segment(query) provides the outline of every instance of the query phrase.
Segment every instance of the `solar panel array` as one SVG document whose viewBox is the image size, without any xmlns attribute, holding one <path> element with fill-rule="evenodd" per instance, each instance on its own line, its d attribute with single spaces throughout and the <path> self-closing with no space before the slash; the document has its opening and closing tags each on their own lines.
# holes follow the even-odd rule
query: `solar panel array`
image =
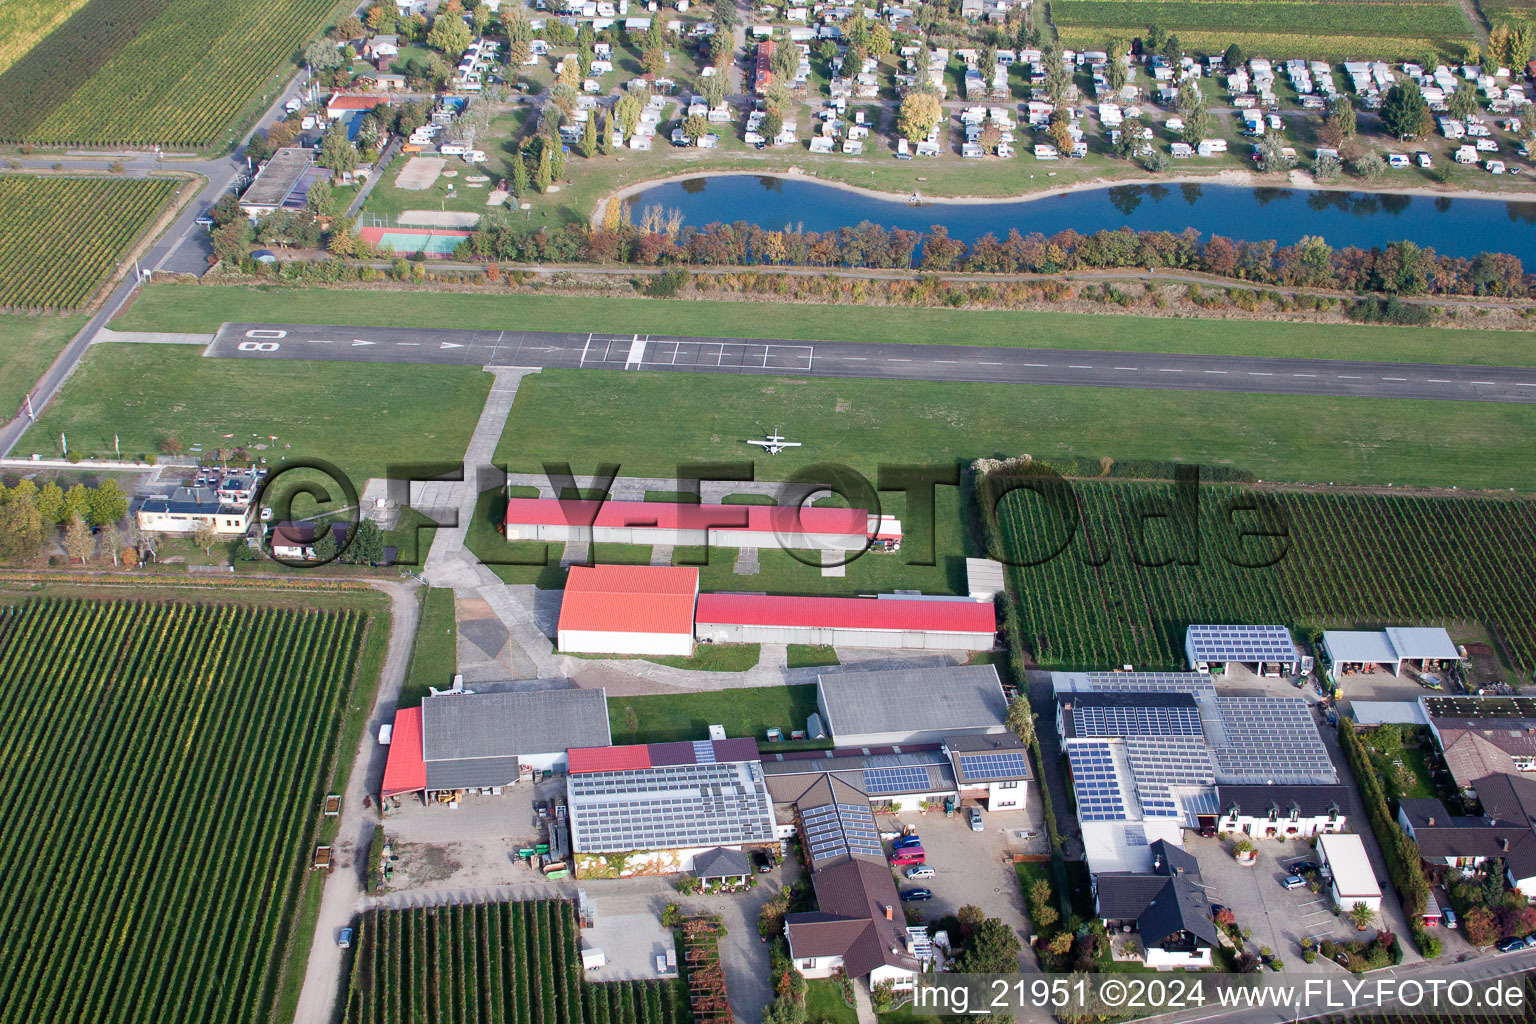
<svg viewBox="0 0 1536 1024">
<path fill-rule="evenodd" d="M 927 792 L 932 786 L 928 769 L 922 766 L 902 766 L 864 769 L 863 774 L 865 792 L 871 795 Z"/>
<path fill-rule="evenodd" d="M 1126 805 L 1119 785 L 1109 742 L 1091 741 L 1068 743 L 1067 750 L 1080 819 L 1085 822 L 1122 820 L 1126 818 Z"/>
<path fill-rule="evenodd" d="M 1028 776 L 1029 770 L 1025 754 L 1022 750 L 1004 753 L 964 754 L 959 755 L 959 764 L 967 782 L 978 782 L 1023 778 Z"/>
<path fill-rule="evenodd" d="M 1178 736 L 1203 737 L 1198 710 L 1194 707 L 1124 706 L 1083 706 L 1075 703 L 1072 709 L 1075 736 L 1083 737 Z"/>
<path fill-rule="evenodd" d="M 1303 699 L 1248 696 L 1224 696 L 1216 698 L 1216 706 L 1224 727 L 1225 740 L 1212 750 L 1218 777 L 1225 782 L 1338 782 L 1337 772 L 1318 733 L 1307 704 Z"/>
<path fill-rule="evenodd" d="M 1125 839 L 1127 847 L 1146 847 L 1148 843 L 1144 827 L 1136 824 L 1128 824 L 1125 828 Z"/>
<path fill-rule="evenodd" d="M 1087 681 L 1094 692 L 1166 692 L 1187 693 L 1197 696 L 1215 696 L 1215 685 L 1210 676 L 1191 672 L 1134 672 L 1128 673 L 1096 672 L 1087 674 Z"/>
<path fill-rule="evenodd" d="M 1127 760 L 1135 782 L 1137 797 L 1145 817 L 1177 818 L 1181 816 L 1181 807 L 1170 787 L 1177 786 L 1209 786 L 1214 784 L 1214 766 L 1204 739 L 1147 737 L 1133 737 L 1126 740 Z"/>
<path fill-rule="evenodd" d="M 838 803 L 818 806 L 802 812 L 801 819 L 812 861 L 819 861 L 841 856 L 860 855 L 883 857 L 883 851 L 874 817 L 868 805 Z"/>
<path fill-rule="evenodd" d="M 1232 662 L 1243 663 L 1275 662 L 1288 663 L 1298 660 L 1297 650 L 1288 630 L 1284 626 L 1226 625 L 1192 625 L 1188 627 L 1187 639 L 1194 661 L 1208 664 Z"/>
<path fill-rule="evenodd" d="M 761 771 L 757 763 L 729 762 L 574 774 L 567 779 L 574 845 L 578 852 L 617 852 L 726 845 L 772 840 L 775 831 L 771 805 Z"/>
<path fill-rule="evenodd" d="M 702 764 L 715 762 L 716 758 L 712 741 L 693 741 L 692 745 L 696 763 Z"/>
</svg>

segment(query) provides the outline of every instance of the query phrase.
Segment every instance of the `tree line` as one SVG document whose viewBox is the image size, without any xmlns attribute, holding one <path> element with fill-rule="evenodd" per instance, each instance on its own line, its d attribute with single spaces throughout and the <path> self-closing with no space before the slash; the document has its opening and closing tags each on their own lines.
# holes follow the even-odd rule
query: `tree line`
<svg viewBox="0 0 1536 1024">
<path fill-rule="evenodd" d="M 554 263 L 613 262 L 649 266 L 810 266 L 976 273 L 1057 273 L 1086 270 L 1135 268 L 1196 271 L 1259 284 L 1405 295 L 1471 295 L 1522 298 L 1536 294 L 1536 280 L 1514 255 L 1486 252 L 1470 258 L 1443 255 L 1407 240 L 1369 249 L 1353 246 L 1335 249 L 1319 236 L 1306 236 L 1291 246 L 1273 241 L 1240 241 L 1190 228 L 1180 233 L 1124 228 L 1085 234 L 1069 229 L 1050 235 L 1012 230 L 1000 238 L 991 232 L 969 243 L 954 238 L 939 224 L 925 232 L 888 228 L 868 222 L 824 232 L 766 229 L 743 222 L 678 227 L 675 231 L 646 230 L 611 216 L 598 228 L 575 224 L 531 234 L 520 233 L 505 216 L 486 216 L 480 229 L 459 246 L 454 257 L 464 260 Z M 648 225 L 666 219 L 646 217 Z"/>
</svg>

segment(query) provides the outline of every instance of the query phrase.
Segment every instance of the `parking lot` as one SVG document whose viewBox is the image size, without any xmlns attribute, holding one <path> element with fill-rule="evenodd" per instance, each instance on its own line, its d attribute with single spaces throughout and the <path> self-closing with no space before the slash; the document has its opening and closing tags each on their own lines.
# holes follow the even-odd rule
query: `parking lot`
<svg viewBox="0 0 1536 1024">
<path fill-rule="evenodd" d="M 964 810 L 947 819 L 940 813 L 881 816 L 877 819 L 882 831 L 897 831 L 907 823 L 917 828 L 926 854 L 926 863 L 936 871 L 933 878 L 918 880 L 898 879 L 898 890 L 922 886 L 933 891 L 933 899 L 905 905 L 917 908 L 927 922 L 955 913 L 961 907 L 972 904 L 1005 921 L 1026 945 L 1026 965 L 1034 966 L 1026 944 L 1031 932 L 1023 896 L 1011 855 L 1048 849 L 1038 808 L 1033 806 L 1024 812 L 983 813 L 984 832 L 970 831 Z"/>
<path fill-rule="evenodd" d="M 1268 947 L 1285 961 L 1301 965 L 1299 940 L 1303 937 L 1352 941 L 1360 936 L 1350 922 L 1333 914 L 1326 886 L 1318 894 L 1306 886 L 1290 890 L 1284 888 L 1281 881 L 1292 872 L 1290 865 L 1302 861 L 1317 862 L 1316 851 L 1306 840 L 1279 841 L 1263 840 L 1256 842 L 1258 857 L 1252 865 L 1238 864 L 1231 852 L 1231 842 L 1186 833 L 1186 847 L 1198 858 L 1203 882 L 1213 903 L 1231 907 L 1239 926 L 1251 930 L 1250 948 Z"/>
</svg>

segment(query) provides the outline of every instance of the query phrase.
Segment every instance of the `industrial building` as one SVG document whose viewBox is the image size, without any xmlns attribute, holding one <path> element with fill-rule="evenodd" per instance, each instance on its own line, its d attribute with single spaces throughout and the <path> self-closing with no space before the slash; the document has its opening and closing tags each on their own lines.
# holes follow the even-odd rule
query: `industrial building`
<svg viewBox="0 0 1536 1024">
<path fill-rule="evenodd" d="M 837 747 L 854 749 L 943 743 L 948 737 L 966 734 L 1006 734 L 1007 700 L 995 669 L 991 664 L 934 668 L 875 671 L 853 671 L 823 674 L 818 677 L 818 710 Z"/>
<path fill-rule="evenodd" d="M 1191 670 L 1201 673 L 1223 672 L 1227 664 L 1247 665 L 1258 675 L 1303 674 L 1311 670 L 1311 659 L 1302 655 L 1287 628 L 1277 625 L 1189 625 L 1186 632 L 1186 654 Z"/>
<path fill-rule="evenodd" d="M 801 644 L 847 647 L 897 648 L 975 651 L 993 648 L 997 629 L 995 605 L 966 599 L 929 599 L 882 596 L 878 598 L 842 598 L 731 594 L 701 594 L 696 615 L 696 638 L 709 642 Z"/>
<path fill-rule="evenodd" d="M 902 524 L 892 517 L 875 515 L 865 510 L 833 507 L 699 504 L 664 502 L 511 498 L 504 518 L 508 540 L 743 548 L 861 551 L 875 541 L 900 542 Z"/>
<path fill-rule="evenodd" d="M 1379 631 L 1324 631 L 1321 648 L 1331 677 L 1336 680 L 1349 673 L 1374 671 L 1379 668 L 1400 676 L 1404 663 L 1417 663 L 1418 668 L 1427 671 L 1437 668 L 1441 662 L 1450 663 L 1460 660 L 1460 652 L 1443 628 L 1390 627 Z"/>
<path fill-rule="evenodd" d="M 567 749 L 611 742 L 605 690 L 569 688 L 442 693 L 426 697 L 419 708 L 398 709 L 394 719 L 381 794 L 385 798 L 419 791 L 429 800 L 439 794 L 456 794 L 466 791 L 496 791 L 534 773 L 564 769 Z"/>
<path fill-rule="evenodd" d="M 1219 793 L 1233 786 L 1322 787 L 1317 801 L 1337 800 L 1338 776 L 1303 698 L 1218 695 L 1211 676 L 1199 673 L 1053 673 L 1057 731 L 1068 759 L 1089 871 L 1148 873 L 1153 861 L 1150 845 L 1160 839 L 1180 847 L 1184 829 L 1217 829 L 1221 810 Z M 1267 817 L 1269 802 L 1246 800 L 1239 813 L 1255 809 Z"/>
<path fill-rule="evenodd" d="M 629 746 L 574 748 L 568 752 L 567 800 L 578 876 L 601 875 L 613 869 L 613 855 L 622 855 L 623 871 L 635 874 L 666 874 L 693 870 L 696 855 L 717 848 L 737 849 L 776 841 L 772 806 L 754 739 L 725 739 Z"/>
<path fill-rule="evenodd" d="M 569 570 L 557 625 L 557 648 L 562 653 L 661 655 L 690 656 L 693 651 L 694 608 L 698 595 L 698 568 L 690 567 L 623 565 L 572 566 Z"/>
</svg>

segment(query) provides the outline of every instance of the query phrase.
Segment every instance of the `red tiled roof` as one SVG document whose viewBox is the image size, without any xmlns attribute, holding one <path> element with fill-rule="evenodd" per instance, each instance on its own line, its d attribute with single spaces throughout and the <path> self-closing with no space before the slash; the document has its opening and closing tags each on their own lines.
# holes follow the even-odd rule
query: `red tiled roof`
<svg viewBox="0 0 1536 1024">
<path fill-rule="evenodd" d="M 732 530 L 868 537 L 871 518 L 866 510 L 833 507 L 699 504 L 652 502 L 510 498 L 505 519 L 507 525 L 566 525 L 614 528 L 653 528 L 671 530 Z"/>
<path fill-rule="evenodd" d="M 701 624 L 717 624 L 891 630 L 921 630 L 991 634 L 997 630 L 995 606 L 989 602 L 775 596 L 724 594 L 701 594 L 695 620 Z"/>
<path fill-rule="evenodd" d="M 358 110 L 371 110 L 379 105 L 388 103 L 387 96 L 344 94 L 338 93 L 332 95 L 327 102 L 327 109 Z"/>
<path fill-rule="evenodd" d="M 620 565 L 571 566 L 564 591 L 557 631 L 572 631 L 677 634 L 692 635 L 694 603 L 698 586 L 698 568 L 691 567 Z"/>
<path fill-rule="evenodd" d="M 426 789 L 426 773 L 422 741 L 422 710 L 418 707 L 396 710 L 381 791 L 383 797 Z"/>
<path fill-rule="evenodd" d="M 605 747 L 574 748 L 567 751 L 569 775 L 593 772 L 641 769 L 651 767 L 650 748 L 642 744 Z"/>
</svg>

